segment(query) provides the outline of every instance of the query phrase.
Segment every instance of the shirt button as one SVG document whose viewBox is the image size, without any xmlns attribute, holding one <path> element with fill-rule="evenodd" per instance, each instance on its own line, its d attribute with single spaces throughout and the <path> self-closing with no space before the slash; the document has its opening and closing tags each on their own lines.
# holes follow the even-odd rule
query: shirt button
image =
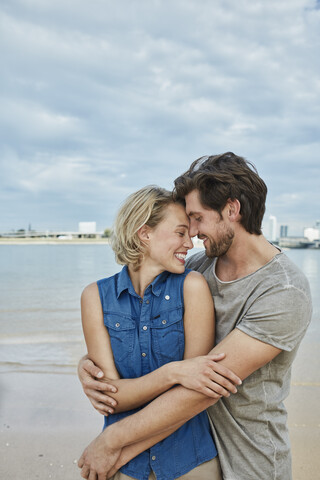
<svg viewBox="0 0 320 480">
<path fill-rule="evenodd" d="M 115 326 L 118 327 L 120 326 L 120 323 L 116 323 Z"/>
<path fill-rule="evenodd" d="M 139 303 L 142 304 L 143 302 L 142 298 L 141 300 L 140 298 Z"/>
<path fill-rule="evenodd" d="M 147 326 L 143 326 L 143 330 L 146 331 L 148 327 Z"/>
<path fill-rule="evenodd" d="M 156 456 L 153 455 L 151 458 L 153 461 L 156 460 Z"/>
<path fill-rule="evenodd" d="M 165 295 L 165 300 L 169 300 L 170 298 L 170 296 L 169 295 Z"/>
<path fill-rule="evenodd" d="M 146 357 L 147 354 L 144 352 L 142 353 L 142 357 Z"/>
<path fill-rule="evenodd" d="M 146 300 L 146 304 L 149 304 L 151 302 L 148 300 Z"/>
<path fill-rule="evenodd" d="M 165 320 L 166 319 L 162 320 L 162 324 L 166 324 L 168 322 Z"/>
</svg>

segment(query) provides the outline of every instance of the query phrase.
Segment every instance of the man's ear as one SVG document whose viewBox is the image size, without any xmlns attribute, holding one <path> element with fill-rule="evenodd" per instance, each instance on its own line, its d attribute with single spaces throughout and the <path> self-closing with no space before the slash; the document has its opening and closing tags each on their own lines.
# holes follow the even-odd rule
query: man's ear
<svg viewBox="0 0 320 480">
<path fill-rule="evenodd" d="M 138 236 L 140 240 L 144 243 L 148 243 L 150 238 L 150 233 L 151 229 L 149 226 L 145 225 L 143 225 L 138 231 Z"/>
<path fill-rule="evenodd" d="M 241 205 L 238 199 L 233 199 L 235 200 L 229 199 L 228 199 L 227 203 L 225 208 L 226 208 L 227 215 L 230 221 L 238 221 L 240 216 L 240 213 Z"/>
</svg>

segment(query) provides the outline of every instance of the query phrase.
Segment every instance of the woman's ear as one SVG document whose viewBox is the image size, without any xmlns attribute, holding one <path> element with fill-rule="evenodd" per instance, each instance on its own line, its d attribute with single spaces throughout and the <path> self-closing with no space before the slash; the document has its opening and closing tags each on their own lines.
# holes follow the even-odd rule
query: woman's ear
<svg viewBox="0 0 320 480">
<path fill-rule="evenodd" d="M 143 225 L 138 231 L 138 236 L 141 241 L 141 242 L 145 243 L 149 243 L 148 242 L 150 238 L 150 230 L 151 230 L 149 226 L 145 225 Z"/>
</svg>

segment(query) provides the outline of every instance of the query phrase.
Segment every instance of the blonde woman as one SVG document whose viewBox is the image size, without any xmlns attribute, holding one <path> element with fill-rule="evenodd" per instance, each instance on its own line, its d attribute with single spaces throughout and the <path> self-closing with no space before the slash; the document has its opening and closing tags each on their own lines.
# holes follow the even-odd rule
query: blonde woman
<svg viewBox="0 0 320 480">
<path fill-rule="evenodd" d="M 131 195 L 124 203 L 116 218 L 112 246 L 118 263 L 125 266 L 118 274 L 98 281 L 85 288 L 81 300 L 83 330 L 90 359 L 104 372 L 104 377 L 113 387 L 115 393 L 110 393 L 110 415 L 105 416 L 104 428 L 131 414 L 162 393 L 178 384 L 211 395 L 228 395 L 236 390 L 233 384 L 239 380 L 228 370 L 212 360 L 220 357 L 210 357 L 211 375 L 202 379 L 193 378 L 187 363 L 189 358 L 206 355 L 214 346 L 214 311 L 212 298 L 207 283 L 201 274 L 185 269 L 186 254 L 193 246 L 189 233 L 189 221 L 183 205 L 175 202 L 170 192 L 155 186 L 148 186 Z M 166 433 L 154 439 L 154 445 L 133 458 L 115 474 L 114 479 L 123 480 L 132 478 L 140 480 L 153 479 L 169 480 L 180 478 L 191 480 L 197 478 L 212 480 L 221 478 L 217 455 L 206 412 L 201 412 L 165 439 Z M 95 466 L 84 463 L 80 465 L 82 478 L 96 478 Z"/>
</svg>

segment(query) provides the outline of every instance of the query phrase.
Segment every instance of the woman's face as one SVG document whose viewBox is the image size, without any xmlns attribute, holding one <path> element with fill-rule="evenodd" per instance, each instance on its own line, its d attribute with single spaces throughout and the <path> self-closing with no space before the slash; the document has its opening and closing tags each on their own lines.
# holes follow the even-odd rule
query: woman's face
<svg viewBox="0 0 320 480">
<path fill-rule="evenodd" d="M 188 250 L 192 248 L 193 244 L 189 234 L 189 220 L 185 212 L 184 207 L 178 204 L 171 204 L 166 209 L 163 220 L 153 229 L 149 231 L 148 255 L 148 261 L 152 261 L 155 267 L 159 269 L 159 273 L 163 271 L 168 271 L 174 273 L 183 273 L 185 269 L 185 260 Z"/>
</svg>

